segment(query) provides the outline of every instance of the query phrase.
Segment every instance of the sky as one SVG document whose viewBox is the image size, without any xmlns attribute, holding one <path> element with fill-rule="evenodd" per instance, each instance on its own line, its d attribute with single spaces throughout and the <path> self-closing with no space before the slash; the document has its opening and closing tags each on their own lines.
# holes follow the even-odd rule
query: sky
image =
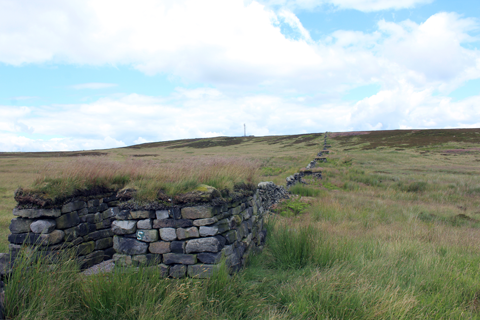
<svg viewBox="0 0 480 320">
<path fill-rule="evenodd" d="M 59 151 L 113 148 L 148 142 L 220 136 L 242 136 L 246 125 L 247 135 L 262 136 L 337 131 L 480 127 L 480 6 L 477 0 L 244 0 L 129 0 L 0 0 L 0 151 Z"/>
</svg>

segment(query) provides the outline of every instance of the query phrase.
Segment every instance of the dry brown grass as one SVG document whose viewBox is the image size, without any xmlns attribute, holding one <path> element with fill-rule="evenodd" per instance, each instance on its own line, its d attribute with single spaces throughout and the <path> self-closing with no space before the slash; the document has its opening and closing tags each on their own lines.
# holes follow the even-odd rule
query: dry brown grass
<svg viewBox="0 0 480 320">
<path fill-rule="evenodd" d="M 172 196 L 179 193 L 191 191 L 201 184 L 205 184 L 221 189 L 232 189 L 235 184 L 243 183 L 250 184 L 258 183 L 258 172 L 260 165 L 260 161 L 254 159 L 213 156 L 198 156 L 171 162 L 164 162 L 156 160 L 146 160 L 134 158 L 128 158 L 123 161 L 116 161 L 106 156 L 99 157 L 84 157 L 61 163 L 50 163 L 38 169 L 38 176 L 30 188 L 24 190 L 30 193 L 40 193 L 45 198 L 55 199 L 68 196 L 79 190 L 94 190 L 100 188 L 118 190 L 122 188 L 130 188 L 138 190 L 137 194 L 141 200 L 155 200 L 158 192 L 162 190 L 165 194 Z"/>
</svg>

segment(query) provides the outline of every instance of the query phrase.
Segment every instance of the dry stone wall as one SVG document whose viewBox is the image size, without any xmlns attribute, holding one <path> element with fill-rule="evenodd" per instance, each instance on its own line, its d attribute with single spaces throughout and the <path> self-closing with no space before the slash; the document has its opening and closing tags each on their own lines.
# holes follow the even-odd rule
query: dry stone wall
<svg viewBox="0 0 480 320">
<path fill-rule="evenodd" d="M 15 217 L 10 223 L 9 253 L 0 254 L 0 265 L 3 265 L 3 272 L 9 272 L 6 267 L 23 247 L 35 246 L 39 255 L 45 259 L 53 258 L 60 250 L 73 249 L 81 269 L 88 268 L 112 257 L 116 265 L 125 266 L 153 265 L 162 275 L 178 278 L 187 276 L 203 278 L 208 276 L 219 266 L 220 260 L 224 256 L 228 268 L 234 273 L 244 265 L 246 257 L 250 252 L 262 248 L 266 237 L 266 231 L 264 225 L 264 215 L 273 204 L 288 196 L 285 189 L 270 182 L 261 182 L 255 191 L 251 191 L 227 200 L 216 198 L 206 202 L 190 203 L 152 209 L 138 208 L 118 199 L 116 194 L 93 197 L 72 199 L 60 207 L 46 209 L 38 208 L 16 208 L 12 211 Z"/>
<path fill-rule="evenodd" d="M 301 169 L 301 171 L 292 175 L 288 176 L 286 179 L 286 185 L 287 189 L 299 183 L 306 184 L 308 183 L 302 177 L 309 176 L 315 179 L 322 179 L 322 175 L 321 171 L 313 171 L 313 170 L 318 162 L 327 162 L 327 158 L 323 154 L 329 154 L 329 150 L 326 150 L 332 146 L 327 144 L 327 132 L 325 132 L 324 137 L 324 145 L 323 150 L 318 153 L 314 160 L 313 160 L 307 165 L 305 169 Z"/>
<path fill-rule="evenodd" d="M 8 237 L 10 255 L 15 257 L 24 245 L 37 247 L 37 254 L 46 258 L 54 257 L 58 252 L 68 249 L 75 249 L 80 268 L 85 269 L 112 257 L 114 253 L 113 244 L 113 232 L 111 228 L 111 224 L 119 210 L 117 206 L 116 196 L 113 194 L 106 197 L 87 199 L 75 199 L 58 208 L 46 209 L 24 209 L 14 208 L 13 215 L 17 217 L 12 220 L 9 227 L 11 233 Z"/>
</svg>

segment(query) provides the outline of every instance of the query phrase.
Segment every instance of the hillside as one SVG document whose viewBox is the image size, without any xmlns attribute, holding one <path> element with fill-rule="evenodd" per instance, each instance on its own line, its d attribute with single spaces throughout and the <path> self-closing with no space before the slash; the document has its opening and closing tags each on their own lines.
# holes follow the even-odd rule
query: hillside
<svg viewBox="0 0 480 320">
<path fill-rule="evenodd" d="M 264 251 L 249 262 L 249 267 L 232 279 L 226 280 L 219 277 L 206 283 L 193 281 L 157 283 L 163 293 L 154 304 L 150 299 L 158 293 L 151 285 L 135 289 L 137 300 L 123 304 L 125 309 L 116 309 L 116 300 L 129 301 L 126 293 L 117 293 L 112 284 L 111 291 L 87 286 L 79 292 L 71 289 L 76 301 L 66 302 L 62 310 L 73 310 L 70 317 L 83 315 L 75 311 L 82 303 L 90 308 L 100 308 L 104 317 L 134 315 L 148 319 L 162 316 L 173 318 L 196 318 L 353 319 L 414 319 L 418 318 L 479 319 L 480 234 L 480 129 L 449 129 L 445 130 L 405 130 L 362 132 L 328 133 L 327 143 L 331 146 L 325 163 L 317 163 L 316 170 L 322 171 L 323 180 L 304 177 L 308 184 L 295 186 L 290 190 L 297 195 L 278 205 L 274 216 L 269 218 L 267 242 Z M 195 139 L 142 144 L 125 148 L 84 152 L 24 153 L 0 153 L 0 183 L 1 251 L 6 251 L 6 238 L 14 204 L 13 193 L 18 186 L 28 186 L 56 166 L 64 168 L 77 161 L 140 161 L 144 164 L 169 164 L 192 160 L 205 161 L 217 158 L 240 158 L 259 162 L 255 181 L 269 180 L 285 185 L 285 178 L 305 167 L 323 147 L 323 133 L 290 136 Z M 90 298 L 92 290 L 112 302 L 99 304 Z M 96 280 L 106 286 L 108 280 L 119 285 L 125 281 L 114 276 L 109 280 L 100 277 Z M 138 311 L 137 305 L 145 305 L 145 311 Z"/>
</svg>

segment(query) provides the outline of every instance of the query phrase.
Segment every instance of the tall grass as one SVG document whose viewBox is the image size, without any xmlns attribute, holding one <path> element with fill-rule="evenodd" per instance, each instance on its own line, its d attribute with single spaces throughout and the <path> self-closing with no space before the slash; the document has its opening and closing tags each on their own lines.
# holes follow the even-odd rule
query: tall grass
<svg viewBox="0 0 480 320">
<path fill-rule="evenodd" d="M 303 184 L 298 183 L 291 187 L 289 190 L 290 193 L 302 196 L 307 196 L 312 197 L 317 196 L 319 195 L 321 191 L 319 189 L 315 189 L 311 187 L 304 186 Z"/>
<path fill-rule="evenodd" d="M 78 190 L 89 190 L 97 188 L 115 189 L 128 188 L 138 189 L 137 198 L 151 200 L 156 199 L 158 191 L 162 190 L 166 195 L 173 195 L 193 190 L 201 184 L 206 184 L 219 189 L 232 189 L 235 184 L 244 183 L 250 184 L 257 182 L 257 173 L 261 162 L 245 158 L 216 157 L 193 157 L 172 162 L 164 162 L 149 160 L 128 159 L 123 161 L 114 161 L 107 157 L 87 157 L 65 163 L 52 163 L 38 169 L 41 177 L 36 179 L 33 184 L 27 191 L 43 194 L 46 198 L 53 198 L 67 196 Z"/>
<path fill-rule="evenodd" d="M 73 252 L 64 251 L 56 253 L 52 253 L 53 257 L 51 256 L 45 257 L 42 251 L 30 248 L 21 252 L 17 257 L 12 267 L 13 272 L 6 278 L 5 297 L 6 316 L 10 318 L 16 317 L 22 319 L 57 319 L 66 318 L 69 313 L 77 311 L 79 306 L 74 303 L 77 298 L 75 294 L 76 289 L 76 285 L 73 280 L 78 272 L 78 266 L 74 259 Z"/>
<path fill-rule="evenodd" d="M 306 219 L 283 219 L 275 223 L 269 222 L 267 244 L 264 253 L 251 257 L 248 268 L 231 278 L 224 264 L 209 280 L 186 279 L 178 280 L 161 278 L 156 267 L 118 268 L 113 273 L 88 276 L 76 273 L 76 267 L 67 259 L 63 265 L 59 263 L 51 269 L 35 260 L 29 260 L 14 271 L 6 286 L 7 313 L 9 317 L 21 319 L 237 319 L 423 319 L 427 318 L 452 319 L 479 319 L 478 278 L 480 274 L 480 256 L 477 248 L 467 249 L 450 240 L 456 231 L 445 227 L 433 236 L 436 231 L 428 228 L 419 229 L 415 222 L 404 224 L 394 237 L 388 236 L 388 230 L 380 226 L 378 232 L 356 233 L 352 236 L 346 236 L 324 222 L 313 223 Z M 442 237 L 448 239 L 440 244 Z M 474 239 L 463 239 L 469 243 Z"/>
</svg>

